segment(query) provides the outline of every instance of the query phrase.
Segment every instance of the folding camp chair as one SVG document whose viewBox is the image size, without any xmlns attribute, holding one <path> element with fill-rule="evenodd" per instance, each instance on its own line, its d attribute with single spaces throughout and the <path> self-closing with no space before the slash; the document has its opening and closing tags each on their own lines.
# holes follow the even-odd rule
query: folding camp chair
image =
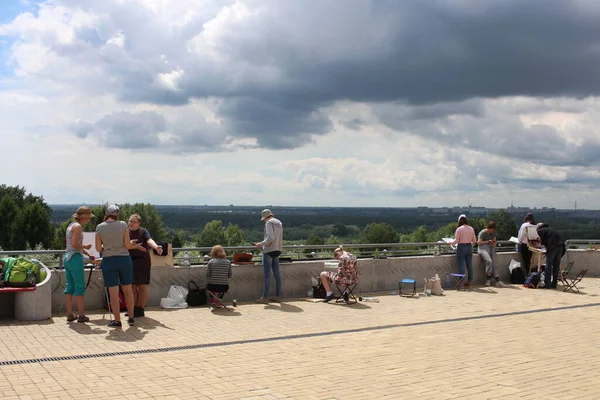
<svg viewBox="0 0 600 400">
<path fill-rule="evenodd" d="M 214 292 L 207 289 L 207 292 L 209 296 L 209 308 L 212 308 L 212 311 L 219 309 L 223 309 L 229 311 L 233 311 L 233 309 L 225 305 L 223 301 L 225 296 L 228 292 Z M 235 301 L 233 301 L 233 307 L 236 307 L 237 305 Z"/>
<path fill-rule="evenodd" d="M 574 261 L 570 261 L 572 262 L 569 262 L 565 268 L 566 269 L 559 269 L 558 280 L 559 281 L 560 281 L 563 286 L 567 286 L 567 282 L 565 278 L 569 275 L 572 268 L 574 264 Z"/>
<path fill-rule="evenodd" d="M 562 290 L 565 292 L 567 291 L 571 291 L 575 293 L 579 293 L 579 289 L 577 288 L 577 284 L 581 281 L 586 274 L 588 270 L 589 269 L 583 269 L 575 276 L 569 277 L 571 276 L 566 276 L 564 277 L 566 284 L 565 288 Z"/>
<path fill-rule="evenodd" d="M 357 299 L 353 291 L 357 286 L 359 282 L 352 282 L 354 283 L 342 284 L 335 284 L 336 287 L 339 293 L 335 300 L 336 304 L 338 302 L 344 301 L 348 304 L 352 304 L 357 303 Z"/>
<path fill-rule="evenodd" d="M 446 282 L 448 287 L 446 288 L 448 289 L 453 288 L 451 289 L 462 290 L 467 290 L 467 289 L 464 284 L 466 274 L 452 273 L 448 273 L 450 274 L 447 274 Z"/>
</svg>

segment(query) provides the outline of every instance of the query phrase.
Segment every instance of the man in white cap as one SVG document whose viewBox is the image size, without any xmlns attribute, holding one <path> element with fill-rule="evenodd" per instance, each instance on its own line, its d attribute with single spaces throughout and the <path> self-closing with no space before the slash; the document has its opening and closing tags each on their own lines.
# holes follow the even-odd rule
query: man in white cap
<svg viewBox="0 0 600 400">
<path fill-rule="evenodd" d="M 256 247 L 262 250 L 263 254 L 264 286 L 263 294 L 261 298 L 256 301 L 259 303 L 267 304 L 269 301 L 276 302 L 280 302 L 281 290 L 282 283 L 281 278 L 279 257 L 282 251 L 283 227 L 281 221 L 275 218 L 270 209 L 266 209 L 261 212 L 261 221 L 265 221 L 264 238 L 262 242 L 256 243 Z M 275 277 L 276 285 L 275 297 L 269 298 L 271 278 L 270 277 L 271 269 Z"/>
</svg>

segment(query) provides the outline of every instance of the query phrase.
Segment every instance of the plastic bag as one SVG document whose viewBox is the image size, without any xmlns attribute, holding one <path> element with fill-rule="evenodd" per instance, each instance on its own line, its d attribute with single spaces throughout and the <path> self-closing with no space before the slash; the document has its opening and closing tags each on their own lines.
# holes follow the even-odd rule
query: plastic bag
<svg viewBox="0 0 600 400">
<path fill-rule="evenodd" d="M 521 266 L 521 263 L 513 259 L 512 258 L 508 266 L 509 270 L 510 273 L 512 274 L 513 269 L 518 268 Z"/>
<path fill-rule="evenodd" d="M 161 307 L 166 308 L 178 309 L 187 308 L 188 306 L 186 299 L 189 290 L 181 286 L 173 285 L 170 288 L 166 298 L 162 298 L 160 302 Z"/>
</svg>

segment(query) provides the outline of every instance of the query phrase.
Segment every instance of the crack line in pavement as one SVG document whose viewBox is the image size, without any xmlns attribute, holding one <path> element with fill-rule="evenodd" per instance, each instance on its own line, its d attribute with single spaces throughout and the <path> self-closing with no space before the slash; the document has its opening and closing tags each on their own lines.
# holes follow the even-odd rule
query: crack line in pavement
<svg viewBox="0 0 600 400">
<path fill-rule="evenodd" d="M 308 338 L 328 336 L 343 334 L 364 332 L 388 329 L 457 322 L 483 319 L 490 318 L 496 318 L 566 310 L 582 308 L 600 307 L 600 303 L 587 303 L 589 304 L 574 305 L 551 308 L 546 308 L 531 310 L 508 312 L 475 316 L 460 317 L 438 320 L 392 324 L 350 329 L 321 332 L 288 335 L 265 338 L 250 339 L 222 342 L 166 347 L 162 348 L 133 350 L 91 354 L 72 355 L 66 356 L 45 357 L 30 359 L 0 361 L 0 366 L 7 366 L 49 362 L 56 361 L 64 361 L 77 360 L 129 355 L 172 352 L 177 351 L 219 347 L 276 341 Z"/>
</svg>

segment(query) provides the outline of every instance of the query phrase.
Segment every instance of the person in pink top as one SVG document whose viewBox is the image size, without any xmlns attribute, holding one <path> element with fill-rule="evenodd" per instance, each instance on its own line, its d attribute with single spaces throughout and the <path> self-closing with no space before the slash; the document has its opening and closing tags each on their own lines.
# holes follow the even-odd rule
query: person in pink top
<svg viewBox="0 0 600 400">
<path fill-rule="evenodd" d="M 459 273 L 464 275 L 466 265 L 468 273 L 468 279 L 465 285 L 467 287 L 471 285 L 473 278 L 472 258 L 473 250 L 473 245 L 477 240 L 474 229 L 468 224 L 467 218 L 464 214 L 460 214 L 458 221 L 458 227 L 455 233 L 455 238 L 452 244 L 457 244 L 457 250 L 456 250 Z"/>
</svg>

